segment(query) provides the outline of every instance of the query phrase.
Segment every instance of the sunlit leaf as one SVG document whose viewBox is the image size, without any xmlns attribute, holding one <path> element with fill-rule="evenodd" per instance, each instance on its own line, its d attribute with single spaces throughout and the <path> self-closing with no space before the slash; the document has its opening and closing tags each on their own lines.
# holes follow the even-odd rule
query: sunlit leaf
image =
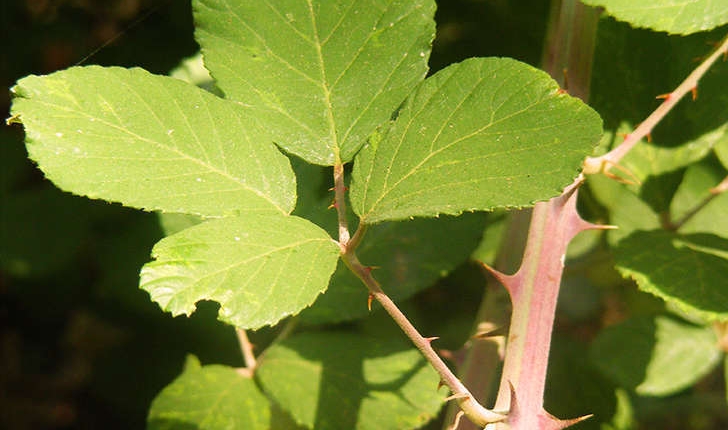
<svg viewBox="0 0 728 430">
<path fill-rule="evenodd" d="M 357 157 L 353 173 L 351 196 L 354 211 L 367 223 L 441 214 L 459 214 L 465 211 L 527 206 L 534 202 L 555 196 L 576 176 L 583 160 L 598 142 L 601 131 L 599 116 L 580 101 L 560 92 L 556 83 L 543 72 L 515 60 L 499 58 L 469 59 L 451 66 L 428 78 L 407 101 L 392 124 L 370 140 Z"/>
<path fill-rule="evenodd" d="M 220 303 L 220 319 L 240 328 L 255 328 L 274 324 L 286 316 L 295 314 L 312 303 L 326 288 L 339 256 L 339 248 L 327 233 L 308 221 L 294 216 L 272 215 L 249 215 L 237 217 L 230 217 L 209 221 L 184 230 L 158 242 L 152 253 L 156 261 L 146 264 L 141 273 L 141 285 L 161 307 L 175 315 L 192 313 L 199 300 L 213 300 Z"/>
<path fill-rule="evenodd" d="M 141 69 L 104 68 L 91 66 L 72 68 L 46 76 L 31 76 L 21 79 L 13 89 L 15 95 L 12 112 L 25 126 L 28 153 L 49 179 L 62 189 L 90 197 L 114 201 L 138 208 L 214 216 L 243 212 L 289 213 L 295 205 L 295 180 L 288 161 L 270 142 L 270 138 L 250 117 L 250 110 L 236 103 L 223 100 L 205 91 L 176 79 L 153 75 Z"/>
<path fill-rule="evenodd" d="M 271 418 L 269 401 L 260 391 L 254 381 L 237 373 L 235 369 L 220 365 L 213 365 L 201 367 L 196 358 L 192 357 L 188 361 L 183 373 L 159 393 L 152 403 L 147 419 L 147 429 L 152 430 L 177 430 L 181 429 L 214 430 L 244 429 L 249 430 L 269 430 Z"/>
<path fill-rule="evenodd" d="M 196 37 L 202 48 L 205 64 L 227 97 L 251 107 L 257 116 L 273 134 L 276 144 L 312 163 L 333 165 L 338 156 L 345 162 L 350 160 L 376 127 L 388 119 L 411 90 L 425 76 L 434 30 L 434 0 L 403 1 L 395 0 L 290 0 L 270 2 L 260 1 L 198 0 L 195 4 Z"/>
<path fill-rule="evenodd" d="M 682 34 L 688 34 L 707 30 L 728 23 L 728 4 L 722 1 L 706 0 L 616 0 L 582 0 L 585 4 L 604 7 L 607 13 L 620 20 L 625 21 L 636 27 L 646 27 L 654 30 Z"/>
</svg>

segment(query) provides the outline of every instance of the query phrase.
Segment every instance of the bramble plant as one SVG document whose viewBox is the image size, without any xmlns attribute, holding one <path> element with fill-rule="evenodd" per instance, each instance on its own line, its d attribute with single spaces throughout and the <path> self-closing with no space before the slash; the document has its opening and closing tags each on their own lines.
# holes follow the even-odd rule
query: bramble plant
<svg viewBox="0 0 728 430">
<path fill-rule="evenodd" d="M 728 51 L 727 37 L 691 72 L 680 60 L 705 53 L 696 50 L 714 28 L 728 23 L 728 7 L 704 0 L 686 6 L 632 7 L 640 1 L 584 0 L 633 25 L 692 38 L 643 31 L 646 50 L 631 49 L 627 26 L 606 20 L 600 55 L 593 55 L 598 10 L 567 0 L 554 2 L 543 68 L 555 76 L 510 58 L 469 58 L 426 76 L 435 31 L 434 0 L 288 0 L 282 1 L 194 0 L 195 33 L 209 77 L 188 82 L 134 68 L 83 66 L 17 81 L 9 123 L 23 123 L 29 156 L 56 186 L 73 193 L 158 213 L 169 234 L 153 247 L 152 260 L 141 268 L 140 285 L 162 309 L 174 315 L 191 315 L 202 300 L 219 302 L 218 319 L 237 328 L 245 368 L 205 364 L 190 356 L 182 375 L 158 394 L 148 414 L 148 428 L 251 429 L 411 429 L 426 425 L 450 402 L 444 429 L 559 429 L 578 424 L 625 430 L 634 425 L 629 394 L 663 397 L 689 388 L 718 367 L 727 346 L 728 282 L 728 94 L 726 65 L 707 70 Z M 546 410 L 547 372 L 558 298 L 566 264 L 597 248 L 623 277 L 633 279 L 639 289 L 661 299 L 657 312 L 627 316 L 595 333 L 588 356 L 600 371 L 612 403 L 610 414 L 588 409 Z M 512 309 L 507 324 L 499 285 L 489 285 L 463 354 L 449 352 L 450 367 L 433 347 L 436 333 L 421 334 L 400 306 L 471 258 L 480 262 L 507 291 Z M 645 120 L 643 95 L 667 81 L 674 88 Z M 666 70 L 659 78 L 629 69 L 632 61 L 654 61 Z M 276 338 L 254 349 L 248 335 L 267 326 L 276 326 Z M 500 344 L 503 361 L 496 398 L 490 396 L 498 354 L 494 345 Z M 410 340 L 410 345 L 378 316 L 381 307 Z M 696 101 L 677 110 L 673 123 L 663 119 L 686 94 Z M 641 89 L 633 94 L 617 93 L 627 83 Z M 510 238 L 518 232 L 527 237 L 521 246 Z M 674 58 L 664 58 L 672 44 Z M 568 395 L 580 396 L 578 385 Z"/>
</svg>

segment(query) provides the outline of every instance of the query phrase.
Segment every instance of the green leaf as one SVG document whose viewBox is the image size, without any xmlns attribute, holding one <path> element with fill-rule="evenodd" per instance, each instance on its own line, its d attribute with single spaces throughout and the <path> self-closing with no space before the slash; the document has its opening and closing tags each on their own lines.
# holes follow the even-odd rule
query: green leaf
<svg viewBox="0 0 728 430">
<path fill-rule="evenodd" d="M 725 2 L 710 0 L 662 0 L 658 1 L 652 0 L 582 0 L 587 5 L 604 7 L 608 14 L 620 20 L 625 21 L 636 27 L 644 27 L 659 31 L 680 34 L 689 34 L 709 30 L 718 26 L 728 23 L 728 6 Z"/>
<path fill-rule="evenodd" d="M 593 343 L 591 349 L 591 357 L 599 369 L 622 386 L 636 391 L 639 395 L 662 396 L 671 394 L 691 386 L 716 367 L 720 362 L 722 353 L 717 346 L 717 339 L 711 327 L 695 326 L 666 316 L 633 318 L 615 326 L 608 327 L 600 333 Z"/>
<path fill-rule="evenodd" d="M 686 170 L 684 178 L 673 199 L 670 209 L 671 218 L 676 221 L 687 215 L 694 213 L 689 218 L 680 228 L 680 233 L 711 233 L 728 238 L 728 193 L 721 193 L 713 196 L 709 190 L 717 185 L 726 175 L 726 169 L 716 160 L 711 157 L 702 162 L 692 165 Z"/>
<path fill-rule="evenodd" d="M 710 44 L 725 37 L 726 29 L 719 29 L 686 37 L 633 28 L 626 24 L 609 19 L 604 19 L 600 22 L 594 60 L 590 105 L 599 112 L 605 122 L 605 129 L 615 131 L 623 123 L 635 125 L 623 132 L 629 133 L 653 111 L 660 106 L 661 101 L 654 98 L 658 95 L 669 92 L 676 88 L 696 67 L 695 58 L 707 56 L 712 49 Z M 686 100 L 676 105 L 652 132 L 652 145 L 667 149 L 684 145 L 682 154 L 676 151 L 675 156 L 690 156 L 691 142 L 698 147 L 717 136 L 714 131 L 721 129 L 725 132 L 726 119 L 728 115 L 728 94 L 725 90 L 725 83 L 728 79 L 728 68 L 719 63 L 701 78 L 698 88 L 698 98 L 693 102 Z M 622 141 L 618 133 L 615 140 Z"/>
<path fill-rule="evenodd" d="M 691 314 L 696 314 L 707 320 L 728 320 L 728 297 L 725 293 L 725 287 L 728 283 L 728 239 L 709 234 L 700 234 L 678 235 L 660 230 L 654 231 L 637 231 L 621 241 L 614 250 L 617 270 L 624 276 L 634 279 L 641 290 L 662 298 Z"/>
<path fill-rule="evenodd" d="M 557 195 L 576 175 L 585 156 L 591 152 L 601 133 L 599 116 L 580 101 L 560 92 L 556 83 L 543 72 L 514 60 L 501 58 L 469 59 L 451 66 L 430 77 L 406 102 L 395 122 L 373 138 L 357 157 L 352 177 L 351 196 L 354 211 L 367 223 L 443 214 L 459 214 L 464 211 L 489 210 L 499 207 L 521 207 Z"/>
<path fill-rule="evenodd" d="M 314 164 L 333 165 L 338 158 L 345 162 L 350 161 L 376 127 L 387 120 L 425 74 L 435 28 L 433 19 L 435 4 L 432 0 L 401 1 L 389 0 L 290 0 L 269 2 L 217 0 L 196 0 L 195 4 L 196 37 L 202 48 L 205 64 L 227 97 L 250 106 L 273 134 L 275 143 Z"/>
<path fill-rule="evenodd" d="M 360 260 L 366 264 L 376 267 L 376 277 L 392 300 L 401 301 L 430 286 L 464 262 L 476 247 L 484 229 L 485 221 L 483 214 L 467 214 L 460 217 L 443 217 L 439 219 L 417 219 L 407 222 L 385 223 L 372 226 L 367 232 L 366 237 L 357 250 Z M 364 317 L 369 313 L 367 306 L 368 291 L 361 281 L 341 262 L 332 278 L 328 289 L 311 308 L 304 311 L 300 317 L 306 321 L 314 323 L 333 322 Z"/>
<path fill-rule="evenodd" d="M 147 429 L 152 430 L 227 430 L 232 429 L 269 430 L 271 418 L 269 401 L 260 391 L 252 379 L 238 374 L 233 368 L 220 365 L 201 366 L 195 357 L 188 359 L 184 372 L 169 385 L 162 390 L 153 401 L 147 419 Z"/>
<path fill-rule="evenodd" d="M 708 155 L 715 145 L 726 138 L 726 131 L 728 131 L 728 124 L 707 133 L 679 146 L 667 147 L 648 142 L 641 142 L 632 149 L 620 163 L 639 179 L 644 181 L 649 176 L 661 175 L 678 170 L 696 162 Z M 622 130 L 629 133 L 629 128 L 622 124 Z"/>
<path fill-rule="evenodd" d="M 115 201 L 137 208 L 217 216 L 241 212 L 290 213 L 295 205 L 295 179 L 287 159 L 270 143 L 270 137 L 250 120 L 251 111 L 236 103 L 223 100 L 205 91 L 175 79 L 153 75 L 141 69 L 104 68 L 91 66 L 73 68 L 46 76 L 31 76 L 21 79 L 13 89 L 15 96 L 12 111 L 25 126 L 28 153 L 49 179 L 62 189 L 90 197 Z"/>
<path fill-rule="evenodd" d="M 237 327 L 255 329 L 265 325 L 272 325 L 287 316 L 297 313 L 315 300 L 316 296 L 325 290 L 339 256 L 339 247 L 323 230 L 306 220 L 294 216 L 249 214 L 244 216 L 223 218 L 206 222 L 179 232 L 158 242 L 152 252 L 156 261 L 146 264 L 141 271 L 141 285 L 161 307 L 174 315 L 189 314 L 194 311 L 196 302 L 200 300 L 213 300 L 220 303 L 220 319 Z"/>
<path fill-rule="evenodd" d="M 724 167 L 728 168 L 728 133 L 726 133 L 721 140 L 720 143 L 716 144 L 714 151 L 719 160 L 720 160 Z"/>
<path fill-rule="evenodd" d="M 417 350 L 393 342 L 356 333 L 329 332 L 299 334 L 274 345 L 268 349 L 259 362 L 256 374 L 264 390 L 277 404 L 290 413 L 298 423 L 317 430 L 380 430 L 417 428 L 435 417 L 442 404 L 443 396 L 437 392 L 438 376 L 426 363 Z"/>
</svg>

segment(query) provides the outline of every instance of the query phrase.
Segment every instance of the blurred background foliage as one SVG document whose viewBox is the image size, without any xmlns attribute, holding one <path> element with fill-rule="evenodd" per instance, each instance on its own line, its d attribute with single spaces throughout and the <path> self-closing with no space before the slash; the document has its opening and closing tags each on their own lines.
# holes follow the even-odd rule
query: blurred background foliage
<svg viewBox="0 0 728 430">
<path fill-rule="evenodd" d="M 196 355 L 203 363 L 242 364 L 234 330 L 216 321 L 217 304 L 204 302 L 191 318 L 173 318 L 160 310 L 138 286 L 138 272 L 153 244 L 165 234 L 156 216 L 99 201 L 92 201 L 59 191 L 26 159 L 21 126 L 0 128 L 0 405 L 0 429 L 143 429 L 151 399 L 180 373 L 187 353 Z M 594 411 L 597 416 L 578 427 L 600 429 L 657 428 L 728 429 L 722 371 L 715 371 L 691 388 L 664 398 L 641 397 L 617 388 L 587 361 L 588 344 L 602 326 L 631 315 L 653 315 L 664 310 L 663 302 L 639 292 L 614 272 L 613 261 L 598 237 L 585 237 L 576 242 L 563 287 L 550 368 L 546 407 L 562 418 Z M 0 39 L 5 42 L 0 53 L 0 84 L 7 89 L 26 74 L 44 74 L 78 64 L 137 66 L 162 75 L 196 52 L 189 1 L 162 0 L 13 0 L 0 3 Z M 539 66 L 550 6 L 546 0 L 441 0 L 437 14 L 438 33 L 430 63 L 433 71 L 465 58 L 475 56 L 509 56 Z M 402 305 L 424 333 L 440 335 L 439 347 L 456 351 L 467 340 L 487 279 L 477 266 L 467 262 L 439 283 Z M 632 108 L 629 120 L 638 121 L 649 111 L 626 99 L 611 108 L 609 96 L 619 76 L 595 76 L 594 104 L 602 106 L 608 123 L 626 118 L 609 116 L 626 105 Z M 602 64 L 636 51 L 615 52 L 619 45 L 607 37 L 598 45 L 595 69 L 609 69 Z M 585 192 L 582 209 L 594 220 L 605 219 L 605 210 Z M 260 349 L 269 341 L 272 330 L 263 330 L 251 336 Z M 8 90 L 0 92 L 0 113 L 7 118 L 10 101 Z M 431 423 L 429 429 L 442 428 L 442 420 Z M 606 19 L 606 25 L 617 28 L 624 25 Z M 490 214 L 494 227 L 500 214 Z M 630 72 L 619 63 L 622 75 Z M 376 328 L 378 317 L 368 324 Z"/>
</svg>

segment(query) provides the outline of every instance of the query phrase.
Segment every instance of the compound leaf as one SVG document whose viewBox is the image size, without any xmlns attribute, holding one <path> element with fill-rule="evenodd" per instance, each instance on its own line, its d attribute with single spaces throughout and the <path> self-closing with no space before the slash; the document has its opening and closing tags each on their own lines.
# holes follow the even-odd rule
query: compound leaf
<svg viewBox="0 0 728 430">
<path fill-rule="evenodd" d="M 560 92 L 555 82 L 543 72 L 515 60 L 500 58 L 478 58 L 453 65 L 428 78 L 406 102 L 395 121 L 378 135 L 373 136 L 356 158 L 351 189 L 352 208 L 367 223 L 443 214 L 456 214 L 473 210 L 491 210 L 498 207 L 521 207 L 557 195 L 576 175 L 585 156 L 591 152 L 601 133 L 601 122 L 598 114 L 578 100 Z"/>
<path fill-rule="evenodd" d="M 271 405 L 252 379 L 238 374 L 234 368 L 220 365 L 201 366 L 195 357 L 190 357 L 183 373 L 169 385 L 165 387 L 153 401 L 147 419 L 148 430 L 171 430 L 186 429 L 209 430 L 239 429 L 254 430 L 266 430 L 270 428 L 271 415 L 270 411 Z"/>
<path fill-rule="evenodd" d="M 272 325 L 310 305 L 320 293 L 324 291 L 335 268 L 339 254 L 339 248 L 326 232 L 308 221 L 294 216 L 250 214 L 238 217 L 229 217 L 205 222 L 167 237 L 156 244 L 152 252 L 156 260 L 145 265 L 141 272 L 141 285 L 161 307 L 174 315 L 189 314 L 194 311 L 196 302 L 200 300 L 213 300 L 220 303 L 220 319 L 237 327 L 254 329 L 266 325 Z"/>
<path fill-rule="evenodd" d="M 627 22 L 636 27 L 644 27 L 659 31 L 678 34 L 689 34 L 709 30 L 718 26 L 728 23 L 728 3 L 711 0 L 662 0 L 658 1 L 650 0 L 582 0 L 585 4 L 604 7 L 608 14 L 619 20 Z"/>
<path fill-rule="evenodd" d="M 90 66 L 72 68 L 45 76 L 29 76 L 20 80 L 14 88 L 13 119 L 25 125 L 28 154 L 58 187 L 85 196 L 119 202 L 137 208 L 213 216 L 242 212 L 290 213 L 295 205 L 295 178 L 286 157 L 279 153 L 266 133 L 252 122 L 249 110 L 238 104 L 221 99 L 192 85 L 167 77 L 153 75 L 141 69 L 106 68 Z"/>
<path fill-rule="evenodd" d="M 199 0 L 195 2 L 196 37 L 202 48 L 205 64 L 227 97 L 251 106 L 259 117 L 273 133 L 276 144 L 312 163 L 332 166 L 339 156 L 343 162 L 350 161 L 369 135 L 387 119 L 425 74 L 435 27 L 433 18 L 435 5 L 433 0 L 402 1 L 398 0 L 311 0 L 259 1 Z"/>
<path fill-rule="evenodd" d="M 728 239 L 711 234 L 699 233 L 680 235 L 661 230 L 637 231 L 619 242 L 614 250 L 617 269 L 623 276 L 633 278 L 640 289 L 662 298 L 689 313 L 697 315 L 707 320 L 728 320 L 728 296 L 725 291 L 725 286 L 728 282 Z"/>
<path fill-rule="evenodd" d="M 357 333 L 320 332 L 299 334 L 271 346 L 261 358 L 256 374 L 265 392 L 270 396 L 300 424 L 318 430 L 386 430 L 418 428 L 436 416 L 444 396 L 437 392 L 438 376 L 415 349 L 384 339 Z"/>
</svg>

